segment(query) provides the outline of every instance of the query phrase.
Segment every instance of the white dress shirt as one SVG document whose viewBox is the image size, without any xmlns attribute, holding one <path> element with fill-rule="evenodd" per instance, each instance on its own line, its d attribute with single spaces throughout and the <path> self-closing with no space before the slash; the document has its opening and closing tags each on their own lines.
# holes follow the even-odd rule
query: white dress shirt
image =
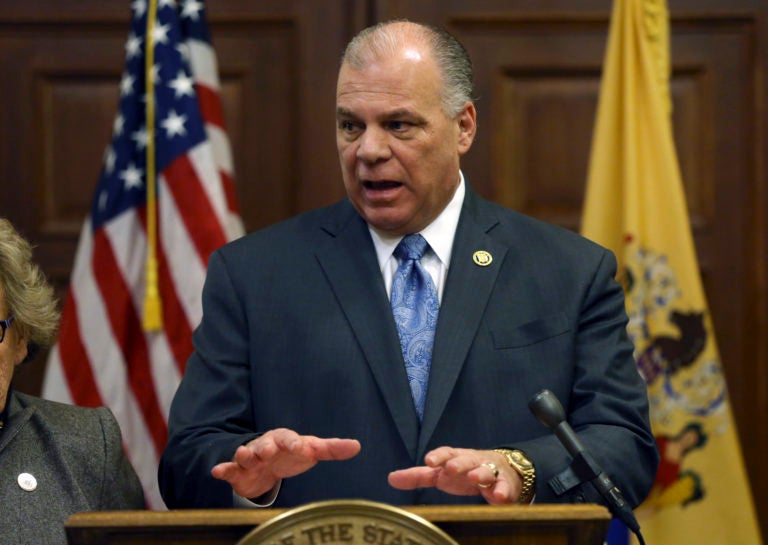
<svg viewBox="0 0 768 545">
<path fill-rule="evenodd" d="M 420 232 L 430 246 L 431 251 L 427 251 L 421 260 L 421 264 L 431 276 L 437 290 L 439 302 L 441 301 L 450 261 L 455 233 L 457 228 L 465 193 L 464 175 L 460 172 L 460 182 L 450 202 L 436 219 Z M 388 296 L 391 297 L 391 290 L 394 276 L 398 266 L 398 259 L 392 254 L 403 236 L 393 237 L 382 232 L 369 225 L 369 227 Z"/>
</svg>

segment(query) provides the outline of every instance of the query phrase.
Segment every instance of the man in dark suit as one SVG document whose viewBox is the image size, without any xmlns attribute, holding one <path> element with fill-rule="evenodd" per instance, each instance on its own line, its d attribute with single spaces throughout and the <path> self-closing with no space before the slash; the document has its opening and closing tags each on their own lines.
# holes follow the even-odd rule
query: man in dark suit
<svg viewBox="0 0 768 545">
<path fill-rule="evenodd" d="M 161 461 L 159 476 L 163 497 L 170 508 L 245 505 L 290 506 L 321 499 L 364 498 L 396 504 L 504 503 L 602 500 L 590 486 L 552 487 L 571 462 L 566 450 L 528 411 L 527 400 L 546 387 L 564 403 L 568 420 L 632 505 L 640 504 L 650 488 L 659 459 L 648 421 L 646 390 L 633 362 L 622 289 L 615 281 L 616 263 L 610 252 L 566 230 L 547 225 L 475 196 L 460 170 L 460 157 L 470 149 L 476 130 L 476 111 L 472 100 L 471 64 L 461 44 L 441 30 L 401 21 L 378 25 L 359 34 L 346 49 L 337 85 L 337 143 L 348 200 L 298 216 L 229 244 L 211 257 L 203 299 L 204 317 L 194 336 L 195 349 L 171 408 L 169 441 Z M 421 363 L 414 363 L 389 301 L 401 298 L 399 274 L 407 259 L 396 251 L 405 235 L 416 234 L 429 244 L 418 265 L 425 301 L 440 302 L 422 315 L 438 321 L 417 351 Z"/>
</svg>

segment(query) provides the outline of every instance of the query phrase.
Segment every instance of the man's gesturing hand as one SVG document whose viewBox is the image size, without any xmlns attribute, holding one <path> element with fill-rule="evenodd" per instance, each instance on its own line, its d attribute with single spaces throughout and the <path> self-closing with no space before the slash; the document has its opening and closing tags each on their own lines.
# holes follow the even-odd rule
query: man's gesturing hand
<svg viewBox="0 0 768 545">
<path fill-rule="evenodd" d="M 502 455 L 492 450 L 479 450 L 445 447 L 440 447 L 428 453 L 425 457 L 425 465 L 390 472 L 388 480 L 391 486 L 403 490 L 428 487 L 434 487 L 450 494 L 459 495 L 482 495 L 488 503 L 498 505 L 515 503 L 520 495 L 522 484 L 519 474 L 512 469 Z"/>
<path fill-rule="evenodd" d="M 215 478 L 228 481 L 237 495 L 246 498 L 255 498 L 271 490 L 280 479 L 297 475 L 306 471 L 321 461 L 349 459 L 357 455 L 361 448 L 359 441 L 351 439 L 327 438 L 300 435 L 290 429 L 280 428 L 268 432 L 237 449 L 231 461 L 218 464 L 212 468 L 211 473 Z"/>
</svg>

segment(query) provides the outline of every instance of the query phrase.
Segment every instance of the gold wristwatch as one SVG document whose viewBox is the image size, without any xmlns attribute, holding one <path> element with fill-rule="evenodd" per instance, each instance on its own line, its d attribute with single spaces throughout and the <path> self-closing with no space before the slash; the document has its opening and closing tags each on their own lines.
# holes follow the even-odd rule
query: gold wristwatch
<svg viewBox="0 0 768 545">
<path fill-rule="evenodd" d="M 522 486 L 518 501 L 519 504 L 530 504 L 533 499 L 535 492 L 535 484 L 536 478 L 535 469 L 532 463 L 527 457 L 523 451 L 500 448 L 494 450 L 503 455 L 511 467 L 521 476 L 522 482 Z"/>
</svg>

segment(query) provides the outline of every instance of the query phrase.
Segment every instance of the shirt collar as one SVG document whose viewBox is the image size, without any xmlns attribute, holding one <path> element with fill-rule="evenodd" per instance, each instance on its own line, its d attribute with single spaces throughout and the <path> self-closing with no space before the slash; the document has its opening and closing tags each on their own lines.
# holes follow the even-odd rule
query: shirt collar
<svg viewBox="0 0 768 545">
<path fill-rule="evenodd" d="M 429 245 L 444 267 L 448 268 L 451 256 L 453 243 L 465 194 L 465 182 L 461 170 L 459 184 L 451 200 L 435 220 L 419 233 L 425 238 Z M 393 237 L 376 229 L 369 225 L 369 227 L 381 271 L 389 259 L 397 245 L 403 237 L 401 236 Z"/>
</svg>

